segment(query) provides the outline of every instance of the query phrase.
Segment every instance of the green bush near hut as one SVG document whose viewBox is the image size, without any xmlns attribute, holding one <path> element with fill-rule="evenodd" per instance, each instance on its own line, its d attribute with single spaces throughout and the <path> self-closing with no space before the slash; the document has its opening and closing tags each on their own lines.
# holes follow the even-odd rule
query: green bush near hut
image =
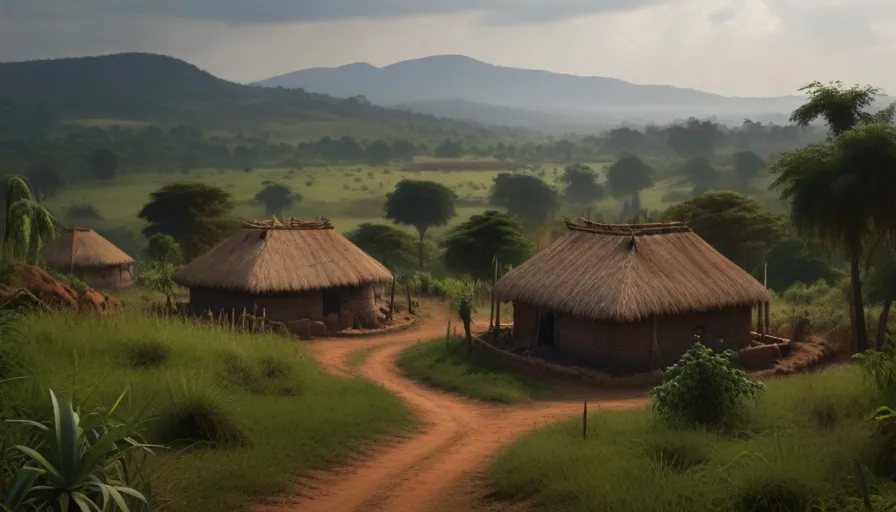
<svg viewBox="0 0 896 512">
<path fill-rule="evenodd" d="M 723 429 L 677 428 L 658 421 L 650 409 L 598 412 L 590 415 L 585 440 L 581 417 L 541 429 L 504 449 L 488 473 L 489 484 L 496 499 L 529 500 L 535 509 L 556 511 L 649 512 L 742 512 L 864 511 L 855 463 L 860 462 L 876 473 L 872 488 L 878 500 L 896 497 L 896 485 L 880 463 L 880 452 L 894 453 L 892 438 L 880 435 L 878 424 L 869 417 L 885 398 L 857 367 L 836 367 L 817 374 L 802 375 L 768 383 L 767 392 L 759 402 L 746 402 L 737 423 Z"/>
<path fill-rule="evenodd" d="M 177 512 L 248 510 L 250 502 L 291 490 L 297 478 L 306 471 L 336 464 L 377 438 L 401 432 L 414 426 L 414 416 L 400 399 L 368 381 L 332 377 L 303 352 L 300 344 L 272 334 L 242 334 L 221 328 L 132 314 L 115 317 L 81 316 L 57 313 L 24 317 L 19 328 L 21 333 L 3 340 L 5 348 L 15 355 L 27 378 L 4 383 L 0 399 L 0 411 L 13 404 L 35 412 L 46 406 L 48 387 L 64 398 L 74 396 L 87 408 L 112 405 L 124 389 L 130 387 L 127 399 L 118 406 L 122 416 L 129 416 L 149 404 L 143 430 L 149 442 L 169 445 L 148 461 L 153 509 Z"/>
</svg>

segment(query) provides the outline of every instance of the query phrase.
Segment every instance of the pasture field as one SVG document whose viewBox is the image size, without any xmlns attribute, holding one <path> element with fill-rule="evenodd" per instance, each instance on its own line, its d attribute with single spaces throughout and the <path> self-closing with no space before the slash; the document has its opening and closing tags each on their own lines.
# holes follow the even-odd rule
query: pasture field
<svg viewBox="0 0 896 512">
<path fill-rule="evenodd" d="M 451 225 L 464 221 L 470 216 L 488 209 L 488 195 L 494 179 L 502 170 L 447 170 L 437 171 L 405 170 L 392 166 L 367 167 L 351 166 L 346 167 L 313 167 L 297 170 L 281 168 L 261 168 L 250 171 L 223 169 L 197 169 L 188 174 L 126 174 L 107 182 L 94 181 L 75 183 L 45 201 L 50 210 L 66 222 L 102 229 L 122 226 L 137 231 L 144 225 L 137 215 L 152 193 L 166 184 L 183 180 L 200 182 L 220 187 L 233 195 L 236 216 L 242 218 L 261 218 L 265 216 L 264 206 L 253 202 L 253 197 L 266 182 L 278 182 L 288 185 L 304 198 L 284 214 L 304 218 L 319 216 L 330 218 L 341 232 L 351 231 L 361 223 L 383 221 L 382 206 L 386 196 L 401 179 L 432 180 L 448 186 L 458 194 L 457 213 Z M 680 177 L 658 181 L 655 186 L 641 193 L 642 206 L 650 210 L 661 210 L 690 196 L 688 185 L 682 184 Z M 546 164 L 539 170 L 517 171 L 539 176 L 552 186 L 562 189 L 559 177 L 564 167 L 560 164 Z M 614 220 L 621 207 L 621 201 L 609 198 L 594 204 L 591 214 Z M 91 204 L 100 212 L 102 219 L 78 219 L 67 216 L 69 206 Z M 767 199 L 767 178 L 756 184 L 757 196 Z M 565 207 L 561 214 L 573 216 L 583 212 Z M 447 228 L 432 229 L 428 236 L 439 237 Z M 604 169 L 606 164 L 594 164 L 595 169 Z"/>
<path fill-rule="evenodd" d="M 195 325 L 128 312 L 118 317 L 78 316 L 74 314 L 51 314 L 23 317 L 20 336 L 2 339 L 0 351 L 11 354 L 31 378 L 3 384 L 4 403 L 42 412 L 49 402 L 48 387 L 61 396 L 83 400 L 86 408 L 111 405 L 125 389 L 129 390 L 120 412 L 128 416 L 147 406 L 142 416 L 148 441 L 166 444 L 148 464 L 154 510 L 174 512 L 248 510 L 248 504 L 291 489 L 298 475 L 337 463 L 386 436 L 399 434 L 415 427 L 415 419 L 403 400 L 374 384 L 360 379 L 342 379 L 329 374 L 304 352 L 301 343 L 274 335 L 242 334 L 219 327 Z M 177 440 L 190 440 L 199 444 L 188 445 Z"/>
<path fill-rule="evenodd" d="M 893 496 L 896 488 L 892 482 L 893 437 L 879 431 L 869 417 L 873 410 L 885 400 L 857 367 L 835 367 L 816 374 L 808 374 L 770 382 L 765 396 L 747 408 L 731 428 L 722 432 L 672 428 L 655 421 L 649 409 L 590 413 L 585 440 L 582 417 L 549 426 L 506 447 L 487 474 L 495 497 L 508 500 L 527 500 L 539 510 L 623 512 L 633 510 L 649 512 L 782 511 L 863 511 L 855 464 L 857 460 L 871 469 L 879 480 L 872 483 L 878 494 Z"/>
</svg>

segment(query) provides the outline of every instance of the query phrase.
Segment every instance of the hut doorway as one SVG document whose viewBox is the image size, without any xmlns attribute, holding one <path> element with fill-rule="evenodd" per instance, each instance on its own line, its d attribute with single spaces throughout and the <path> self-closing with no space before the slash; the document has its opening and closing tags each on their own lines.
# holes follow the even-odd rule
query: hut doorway
<svg viewBox="0 0 896 512">
<path fill-rule="evenodd" d="M 554 345 L 554 316 L 552 312 L 540 312 L 537 340 L 537 345 Z"/>
<path fill-rule="evenodd" d="M 340 294 L 334 290 L 323 290 L 322 296 L 323 308 L 323 317 L 326 318 L 331 314 L 335 314 L 338 316 L 340 312 L 341 300 Z"/>
</svg>

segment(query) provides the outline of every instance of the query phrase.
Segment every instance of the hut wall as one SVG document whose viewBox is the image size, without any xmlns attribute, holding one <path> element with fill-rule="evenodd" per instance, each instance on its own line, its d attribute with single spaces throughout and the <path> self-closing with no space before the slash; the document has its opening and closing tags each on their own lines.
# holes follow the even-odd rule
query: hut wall
<svg viewBox="0 0 896 512">
<path fill-rule="evenodd" d="M 255 303 L 258 307 L 258 315 L 264 310 L 266 317 L 274 321 L 286 323 L 301 320 L 324 321 L 323 310 L 323 297 L 321 291 L 311 291 L 302 293 L 286 294 L 274 294 L 255 297 Z"/>
<path fill-rule="evenodd" d="M 600 322 L 559 314 L 555 318 L 555 339 L 554 356 L 561 362 L 612 372 L 625 373 L 648 371 L 655 356 L 653 345 L 654 322 L 652 318 L 640 322 L 627 324 L 610 322 Z M 692 313 L 684 315 L 657 317 L 656 333 L 659 352 L 656 356 L 656 363 L 673 364 L 693 345 L 695 330 L 698 326 L 703 328 L 703 343 L 717 351 L 742 348 L 749 345 L 750 335 L 751 309 L 747 307 L 736 307 L 716 311 Z M 536 346 L 538 308 L 529 305 L 514 303 L 514 346 Z M 718 342 L 719 338 L 724 340 L 723 345 Z"/>
<path fill-rule="evenodd" d="M 254 312 L 253 305 L 254 307 L 253 297 L 249 293 L 231 292 L 198 288 L 190 288 L 190 311 L 194 314 L 203 314 L 209 311 L 216 315 L 223 312 L 227 314 L 234 312 L 240 314 L 244 308 L 250 314 Z M 261 314 L 260 307 L 257 314 Z"/>
<path fill-rule="evenodd" d="M 110 267 L 88 268 L 75 268 L 74 273 L 77 277 L 93 288 L 102 289 L 126 288 L 132 286 L 134 282 L 134 277 L 131 268 L 121 268 L 117 266 L 108 266 Z M 67 272 L 67 269 L 62 271 Z"/>
<path fill-rule="evenodd" d="M 352 288 L 343 288 L 339 290 L 341 302 L 338 323 L 338 330 L 350 329 L 356 327 L 363 328 L 374 328 L 379 327 L 378 314 L 373 286 L 361 286 Z"/>
</svg>

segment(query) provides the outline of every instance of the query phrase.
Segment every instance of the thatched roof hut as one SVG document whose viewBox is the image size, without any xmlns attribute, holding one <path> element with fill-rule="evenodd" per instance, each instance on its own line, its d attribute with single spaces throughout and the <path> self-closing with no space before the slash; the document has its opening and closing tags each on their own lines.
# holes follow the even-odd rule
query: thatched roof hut
<svg viewBox="0 0 896 512">
<path fill-rule="evenodd" d="M 375 313 L 372 285 L 393 278 L 388 269 L 360 249 L 335 230 L 329 220 L 302 221 L 290 218 L 274 220 L 251 223 L 187 265 L 173 276 L 177 283 L 190 289 L 192 308 L 196 311 L 210 310 L 214 312 L 246 309 L 251 313 L 265 309 L 267 316 L 278 321 L 310 320 L 325 321 L 333 314 L 338 327 L 345 328 L 360 324 L 371 324 Z"/>
<path fill-rule="evenodd" d="M 48 266 L 60 271 L 74 274 L 94 288 L 118 288 L 132 286 L 134 279 L 135 260 L 90 228 L 74 227 L 65 230 L 56 238 L 41 249 L 41 256 Z"/>
<path fill-rule="evenodd" d="M 567 222 L 568 233 L 499 280 L 495 287 L 495 295 L 503 301 L 514 301 L 515 345 L 553 344 L 560 353 L 565 342 L 569 355 L 590 359 L 602 366 L 625 366 L 651 362 L 650 352 L 654 325 L 659 323 L 658 344 L 669 349 L 664 352 L 675 359 L 699 336 L 706 344 L 723 338 L 728 349 L 749 343 L 751 307 L 771 300 L 769 292 L 753 277 L 718 252 L 683 223 L 628 225 L 599 224 L 581 219 L 577 222 Z M 546 315 L 552 316 L 541 325 L 549 325 L 553 333 L 538 332 L 539 322 Z"/>
</svg>

